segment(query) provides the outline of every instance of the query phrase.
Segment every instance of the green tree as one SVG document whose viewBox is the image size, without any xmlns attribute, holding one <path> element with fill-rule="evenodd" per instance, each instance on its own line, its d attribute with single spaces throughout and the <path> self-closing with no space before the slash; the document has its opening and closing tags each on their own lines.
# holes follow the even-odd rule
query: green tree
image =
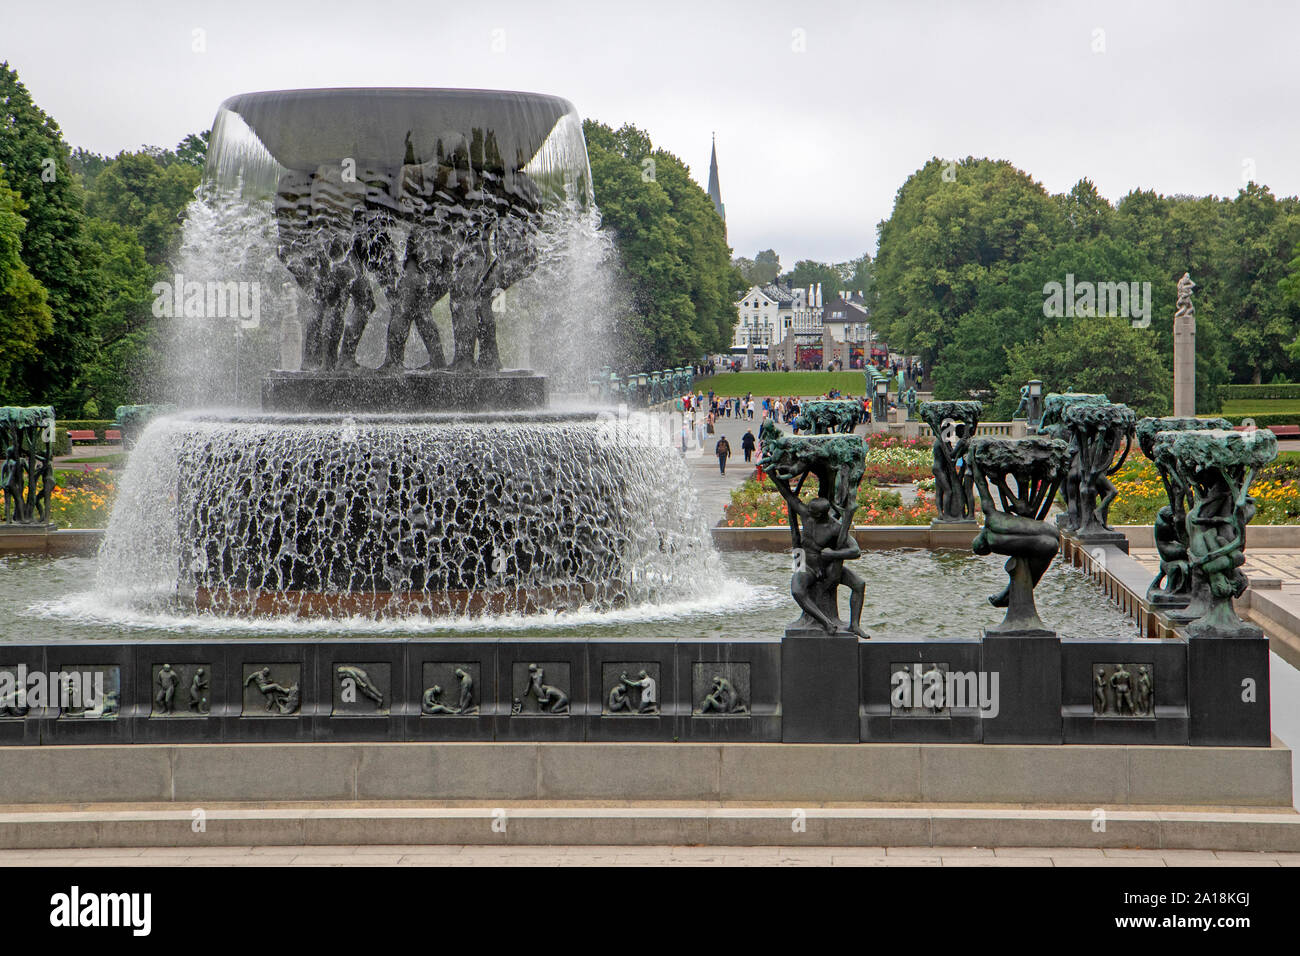
<svg viewBox="0 0 1300 956">
<path fill-rule="evenodd" d="M 1098 193 L 1094 184 L 1086 178 L 1080 180 L 1067 194 L 1055 197 L 1061 210 L 1065 229 L 1065 237 L 1075 241 L 1093 239 L 1109 231 L 1114 217 L 1114 211 L 1108 201 Z"/>
<path fill-rule="evenodd" d="M 37 357 L 39 342 L 50 333 L 53 323 L 44 288 L 33 276 L 21 256 L 22 238 L 26 223 L 21 214 L 23 203 L 18 194 L 7 188 L 0 177 L 0 394 L 9 395 L 13 389 L 10 378 L 22 364 Z"/>
<path fill-rule="evenodd" d="M 69 165 L 75 175 L 79 177 L 83 189 L 89 188 L 95 178 L 112 160 L 107 157 L 78 147 L 73 149 L 70 155 Z"/>
<path fill-rule="evenodd" d="M 1129 405 L 1140 415 L 1168 415 L 1171 407 L 1172 376 L 1155 347 L 1151 330 L 1135 328 L 1124 318 L 1095 318 L 1090 320 L 1066 322 L 1058 327 L 1047 329 L 1038 340 L 1006 351 L 1007 373 L 998 384 L 994 403 L 987 415 L 988 420 L 1007 420 L 1019 402 L 1020 388 L 1031 379 L 1043 380 L 1046 390 L 1104 393 L 1113 401 Z"/>
<path fill-rule="evenodd" d="M 1172 316 L 1173 289 L 1160 282 L 1156 268 L 1142 259 L 1131 243 L 1100 236 L 1082 242 L 1067 242 L 1011 267 L 1002 280 L 982 283 L 975 308 L 956 318 L 950 342 L 943 348 L 935 368 L 935 391 L 939 398 L 965 398 L 991 389 L 1007 370 L 1006 353 L 1041 338 L 1045 331 L 1067 324 L 1094 321 L 1094 316 L 1051 316 L 1045 306 L 1049 283 L 1064 286 L 1071 275 L 1079 282 L 1137 283 L 1140 295 L 1143 283 L 1149 283 L 1154 302 L 1149 304 L 1153 329 L 1162 321 L 1166 332 Z M 1136 318 L 1137 303 L 1129 301 L 1130 318 Z"/>
<path fill-rule="evenodd" d="M 845 287 L 845 279 L 835 266 L 811 260 L 800 260 L 784 278 L 792 288 L 815 288 L 820 282 L 822 289 L 822 300 L 825 304 L 835 298 Z"/>
<path fill-rule="evenodd" d="M 873 323 L 878 333 L 893 347 L 920 354 L 929 365 L 951 340 L 957 318 L 974 308 L 982 285 L 1003 280 L 1012 266 L 1050 249 L 1064 232 L 1062 207 L 1035 180 L 1006 161 L 968 158 L 957 164 L 934 158 L 911 176 L 899 190 L 891 217 L 880 224 L 878 252 L 874 266 L 875 284 Z"/>
<path fill-rule="evenodd" d="M 1292 353 L 1300 326 L 1300 303 L 1288 300 L 1280 283 L 1287 278 L 1291 254 L 1300 240 L 1300 204 L 1293 198 L 1277 200 L 1267 188 L 1250 182 L 1230 204 L 1219 249 L 1221 291 L 1217 299 L 1217 316 L 1227 344 L 1229 363 L 1237 380 L 1258 383 L 1280 376 L 1293 377 L 1297 367 Z M 1198 306 L 1198 349 L 1199 345 L 1200 311 Z"/>
<path fill-rule="evenodd" d="M 140 371 L 157 361 L 152 352 L 157 328 L 151 313 L 153 283 L 159 278 L 163 268 L 150 264 L 134 230 L 119 224 L 91 217 L 87 223 L 87 235 L 98 252 L 97 270 L 104 301 L 93 322 L 94 356 L 83 372 L 87 389 L 101 407 L 110 410 L 118 405 L 132 403 L 138 393 L 135 386 Z"/>
<path fill-rule="evenodd" d="M 24 360 L 20 371 L 9 378 L 6 399 L 11 402 L 48 401 L 60 409 L 80 409 L 85 401 L 81 371 L 91 354 L 90 323 L 100 304 L 95 279 L 95 254 L 84 238 L 83 196 L 69 164 L 70 153 L 56 122 L 37 107 L 15 71 L 0 62 L 0 167 L 11 189 L 21 197 L 26 225 L 22 235 L 21 256 L 32 277 L 46 290 L 53 326 L 41 341 L 39 353 Z"/>
<path fill-rule="evenodd" d="M 95 217 L 132 229 L 138 237 L 150 263 L 156 265 L 164 263 L 178 242 L 185 210 L 192 199 L 200 177 L 200 171 L 191 164 L 176 162 L 164 166 L 157 157 L 144 152 L 122 152 L 98 174 L 87 198 L 87 212 Z"/>
<path fill-rule="evenodd" d="M 641 367 L 694 362 L 707 352 L 725 349 L 735 324 L 738 271 L 732 266 L 723 227 L 705 193 L 690 177 L 687 167 L 671 154 L 654 148 L 647 133 L 627 125 L 617 130 L 588 119 L 584 124 L 596 202 L 601 212 L 603 226 L 611 231 L 619 254 L 621 274 L 632 296 L 633 314 L 621 318 L 616 328 L 621 363 Z"/>
<path fill-rule="evenodd" d="M 741 257 L 732 260 L 732 264 L 738 268 L 746 283 L 746 288 L 753 285 L 765 285 L 774 281 L 781 273 L 779 257 L 774 250 L 769 249 L 761 251 L 752 259 Z"/>
<path fill-rule="evenodd" d="M 178 162 L 189 165 L 201 170 L 205 164 L 211 131 L 207 130 L 197 134 L 190 133 L 176 146 L 175 153 Z"/>
</svg>

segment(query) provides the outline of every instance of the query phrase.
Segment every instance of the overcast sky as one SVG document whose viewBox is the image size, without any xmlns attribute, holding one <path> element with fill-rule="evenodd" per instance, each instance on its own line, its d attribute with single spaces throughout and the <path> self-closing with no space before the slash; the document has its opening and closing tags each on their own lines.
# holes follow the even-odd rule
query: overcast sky
<svg viewBox="0 0 1300 956">
<path fill-rule="evenodd" d="M 0 0 L 0 51 L 73 145 L 109 154 L 144 143 L 172 146 L 188 132 L 209 128 L 219 102 L 233 93 L 267 89 L 340 86 L 457 86 L 551 92 L 571 99 L 581 114 L 616 126 L 631 121 L 688 163 L 699 182 L 706 183 L 711 135 L 715 130 L 730 243 L 739 256 L 774 247 L 787 267 L 800 257 L 841 262 L 875 248 L 877 223 L 889 215 L 897 188 L 929 157 L 985 156 L 1008 159 L 1056 192 L 1087 175 L 1112 202 L 1136 186 L 1171 193 L 1233 195 L 1249 177 L 1284 195 L 1300 194 L 1300 65 L 1300 4 L 1293 2 L 827 2 L 681 2 L 312 0 L 166 0 L 134 2 Z M 204 30 L 205 52 L 195 52 L 195 30 Z"/>
</svg>

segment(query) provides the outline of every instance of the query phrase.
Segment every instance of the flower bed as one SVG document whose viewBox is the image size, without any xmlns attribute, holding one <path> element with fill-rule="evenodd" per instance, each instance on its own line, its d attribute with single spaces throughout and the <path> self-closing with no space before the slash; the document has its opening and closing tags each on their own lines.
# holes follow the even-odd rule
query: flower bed
<svg viewBox="0 0 1300 956">
<path fill-rule="evenodd" d="M 928 524 L 937 514 L 931 494 L 918 490 L 914 505 L 904 506 L 900 492 L 882 489 L 864 480 L 858 490 L 859 509 L 855 516 L 855 524 L 906 525 Z M 769 478 L 760 482 L 748 478 L 741 486 L 732 492 L 732 502 L 725 508 L 723 524 L 729 527 L 759 527 L 788 525 L 788 507 Z M 809 476 L 800 494 L 802 501 L 816 497 L 818 484 L 815 476 Z"/>
<path fill-rule="evenodd" d="M 890 435 L 871 435 L 863 438 L 867 446 L 866 457 L 866 467 L 864 480 L 878 484 L 899 484 L 920 481 L 930 478 L 932 474 L 933 455 L 931 443 L 915 439 L 907 439 Z"/>
<path fill-rule="evenodd" d="M 83 470 L 60 470 L 55 472 L 55 486 L 51 493 L 51 521 L 61 528 L 102 528 L 106 526 L 116 492 L 116 486 L 113 481 L 113 472 L 107 469 L 87 469 Z"/>
<path fill-rule="evenodd" d="M 1159 509 L 1168 503 L 1164 487 L 1153 463 L 1140 456 L 1130 456 L 1129 460 L 1111 479 L 1118 489 L 1118 495 L 1110 510 L 1109 518 L 1110 524 L 1152 524 Z M 1252 523 L 1273 525 L 1300 523 L 1300 482 L 1294 477 L 1296 468 L 1294 462 L 1280 460 L 1260 470 L 1251 486 L 1250 494 L 1256 499 L 1257 511 Z"/>
</svg>

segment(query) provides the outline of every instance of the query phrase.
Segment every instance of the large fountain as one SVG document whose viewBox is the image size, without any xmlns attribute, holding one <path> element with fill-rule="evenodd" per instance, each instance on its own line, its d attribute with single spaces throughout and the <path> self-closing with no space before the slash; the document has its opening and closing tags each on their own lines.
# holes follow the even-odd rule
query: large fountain
<svg viewBox="0 0 1300 956">
<path fill-rule="evenodd" d="M 590 175 L 580 120 L 571 104 L 554 96 L 466 90 L 381 89 L 291 91 L 240 95 L 223 102 L 214 123 L 202 200 L 232 225 L 207 244 L 187 242 L 190 279 L 197 268 L 221 282 L 248 282 L 249 271 L 229 266 L 227 246 L 273 235 L 278 284 L 264 259 L 251 264 L 273 313 L 261 330 L 281 359 L 261 380 L 261 411 L 187 413 L 155 424 L 136 448 L 101 558 L 101 572 L 120 582 L 124 567 L 140 595 L 223 613 L 303 616 L 513 613 L 636 605 L 704 587 L 712 548 L 688 501 L 664 509 L 686 484 L 681 463 L 651 432 L 594 413 L 548 409 L 547 376 L 527 368 L 502 368 L 501 325 L 529 346 L 567 318 L 517 289 L 541 269 L 545 284 L 562 283 L 572 235 L 592 214 Z"/>
</svg>

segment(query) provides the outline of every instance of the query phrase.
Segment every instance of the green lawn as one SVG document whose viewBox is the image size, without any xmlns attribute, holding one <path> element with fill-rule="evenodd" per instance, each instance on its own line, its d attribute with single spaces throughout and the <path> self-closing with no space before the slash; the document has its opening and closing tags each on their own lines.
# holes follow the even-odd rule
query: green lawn
<svg viewBox="0 0 1300 956">
<path fill-rule="evenodd" d="M 123 468 L 127 457 L 125 452 L 116 452 L 100 456 L 90 457 L 60 458 L 60 465 L 87 464 L 99 467 L 113 469 Z"/>
<path fill-rule="evenodd" d="M 751 392 L 758 397 L 813 396 L 824 395 L 828 390 L 837 389 L 846 395 L 864 396 L 866 387 L 862 371 L 832 372 L 800 371 L 792 372 L 750 372 L 724 372 L 718 375 L 701 377 L 695 380 L 695 389 L 706 393 L 711 389 L 722 397 L 742 396 Z"/>
</svg>

